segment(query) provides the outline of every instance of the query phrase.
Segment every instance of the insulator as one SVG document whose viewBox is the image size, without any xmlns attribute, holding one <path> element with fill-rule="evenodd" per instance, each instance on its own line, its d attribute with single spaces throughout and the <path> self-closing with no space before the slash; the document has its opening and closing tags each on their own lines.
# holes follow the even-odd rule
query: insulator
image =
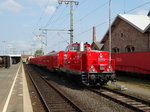
<svg viewBox="0 0 150 112">
<path fill-rule="evenodd" d="M 70 3 L 66 1 L 65 4 L 68 5 Z"/>
<path fill-rule="evenodd" d="M 75 2 L 75 5 L 79 5 L 79 2 Z"/>
</svg>

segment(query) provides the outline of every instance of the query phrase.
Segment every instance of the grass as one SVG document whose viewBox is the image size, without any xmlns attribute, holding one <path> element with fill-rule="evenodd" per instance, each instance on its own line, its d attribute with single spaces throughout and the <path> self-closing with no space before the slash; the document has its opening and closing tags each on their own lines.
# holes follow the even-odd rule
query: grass
<svg viewBox="0 0 150 112">
<path fill-rule="evenodd" d="M 138 78 L 126 76 L 117 76 L 117 82 L 129 83 L 130 84 L 141 86 L 146 88 L 150 88 L 150 80 L 142 79 L 143 78 Z"/>
</svg>

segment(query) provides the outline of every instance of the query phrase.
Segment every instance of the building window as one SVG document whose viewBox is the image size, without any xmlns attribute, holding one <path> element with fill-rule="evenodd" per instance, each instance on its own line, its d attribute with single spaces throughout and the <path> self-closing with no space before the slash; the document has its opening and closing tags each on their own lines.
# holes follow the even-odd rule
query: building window
<svg viewBox="0 0 150 112">
<path fill-rule="evenodd" d="M 122 39 L 124 36 L 124 34 L 122 32 L 120 36 L 121 36 Z"/>
<path fill-rule="evenodd" d="M 131 45 L 129 45 L 125 48 L 126 52 L 134 52 L 135 51 L 135 47 Z"/>
<path fill-rule="evenodd" d="M 113 54 L 114 53 L 118 53 L 119 52 L 119 48 L 116 47 L 112 49 Z"/>
</svg>

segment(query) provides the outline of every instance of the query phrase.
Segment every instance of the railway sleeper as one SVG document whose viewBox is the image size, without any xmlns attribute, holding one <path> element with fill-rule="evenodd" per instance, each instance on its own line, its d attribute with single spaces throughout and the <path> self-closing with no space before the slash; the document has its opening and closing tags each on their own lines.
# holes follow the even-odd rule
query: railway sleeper
<svg viewBox="0 0 150 112">
<path fill-rule="evenodd" d="M 149 110 L 150 112 L 150 107 L 140 107 L 141 110 L 145 110 L 145 111 Z"/>
</svg>

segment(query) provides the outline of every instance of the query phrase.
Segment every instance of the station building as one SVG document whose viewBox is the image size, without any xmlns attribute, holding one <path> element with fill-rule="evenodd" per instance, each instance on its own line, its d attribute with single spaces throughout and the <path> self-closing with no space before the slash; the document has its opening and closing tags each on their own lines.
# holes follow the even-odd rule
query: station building
<svg viewBox="0 0 150 112">
<path fill-rule="evenodd" d="M 112 24 L 111 29 L 112 27 L 112 52 L 116 53 L 117 52 L 131 52 L 146 51 L 150 51 L 150 15 L 131 15 L 125 14 L 123 15 L 119 14 L 116 18 L 115 20 Z M 108 50 L 109 36 L 108 31 L 103 38 L 100 43 L 103 44 L 102 50 Z"/>
</svg>

